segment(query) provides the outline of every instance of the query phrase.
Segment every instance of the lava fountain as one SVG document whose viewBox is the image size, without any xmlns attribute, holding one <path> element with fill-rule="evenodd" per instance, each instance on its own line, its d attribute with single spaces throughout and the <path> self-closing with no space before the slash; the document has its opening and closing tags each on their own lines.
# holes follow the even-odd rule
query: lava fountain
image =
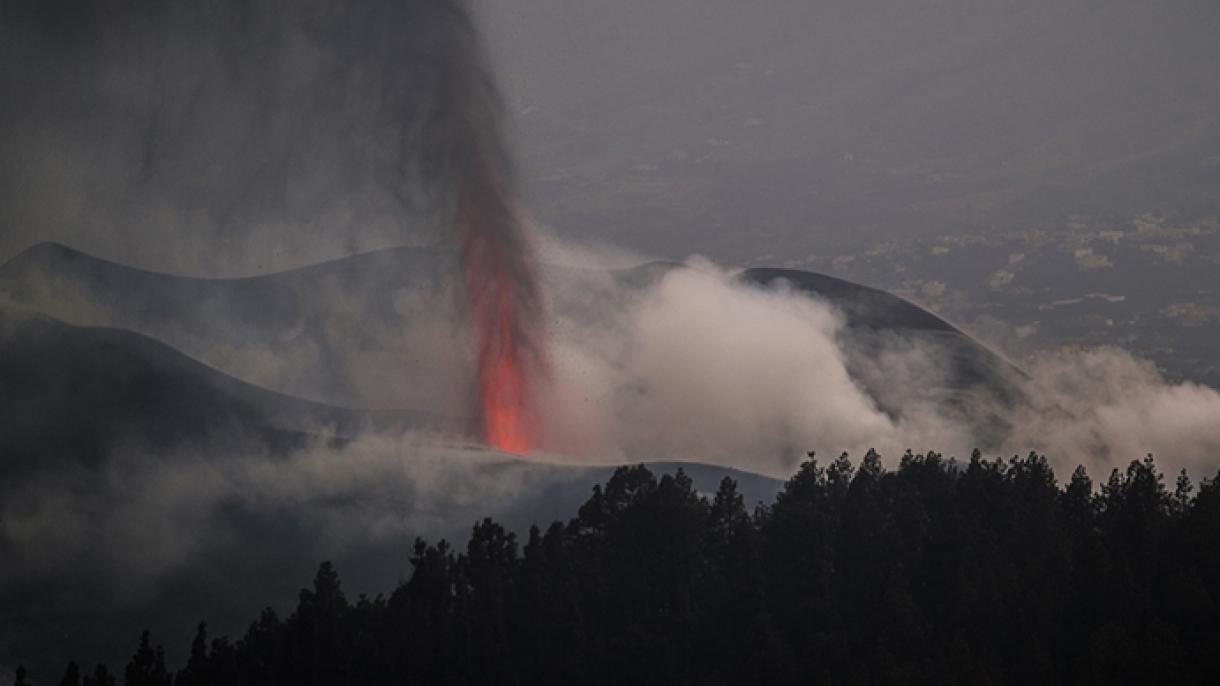
<svg viewBox="0 0 1220 686">
<path fill-rule="evenodd" d="M 465 3 L 433 6 L 458 28 L 450 39 L 437 43 L 439 102 L 435 110 L 440 127 L 431 140 L 443 148 L 452 183 L 453 220 L 474 340 L 478 400 L 475 414 L 481 418 L 481 438 L 491 447 L 522 454 L 538 447 L 540 426 L 537 390 L 547 371 L 544 352 L 547 335 L 533 247 L 519 215 L 511 156 L 504 129 L 505 113 L 490 64 Z"/>
<path fill-rule="evenodd" d="M 511 217 L 488 216 L 480 202 L 463 189 L 457 217 L 463 228 L 462 262 L 474 331 L 477 362 L 477 378 L 483 439 L 490 446 L 513 453 L 526 453 L 538 445 L 539 417 L 536 394 L 536 380 L 543 371 L 541 345 L 545 335 L 538 299 L 537 282 L 531 264 L 521 257 L 519 227 L 508 233 L 488 229 L 506 221 L 516 223 Z"/>
</svg>

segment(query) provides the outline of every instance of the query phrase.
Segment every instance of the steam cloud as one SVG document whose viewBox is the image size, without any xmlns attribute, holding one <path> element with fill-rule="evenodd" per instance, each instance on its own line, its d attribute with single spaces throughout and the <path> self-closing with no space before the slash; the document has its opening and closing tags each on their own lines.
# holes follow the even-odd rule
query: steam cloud
<svg viewBox="0 0 1220 686">
<path fill-rule="evenodd" d="M 559 454 L 606 459 L 692 458 L 786 477 L 810 448 L 829 455 L 843 450 L 858 456 L 871 447 L 893 460 L 907 449 L 934 450 L 964 457 L 978 446 L 995 455 L 1012 455 L 1034 450 L 1046 453 L 1063 477 L 1079 463 L 1102 475 L 1151 451 L 1165 470 L 1188 469 L 1197 475 L 1211 474 L 1220 458 L 1220 392 L 1193 383 L 1168 383 L 1152 365 L 1116 348 L 1040 352 L 1019 362 L 1029 375 L 1011 375 L 1024 400 L 1013 405 L 985 394 L 972 397 L 969 412 L 962 414 L 935 391 L 947 385 L 946 352 L 915 336 L 891 332 L 874 333 L 867 366 L 879 382 L 865 385 L 854 371 L 845 320 L 832 304 L 788 289 L 761 290 L 738 282 L 706 262 L 695 260 L 688 269 L 675 269 L 647 288 L 630 291 L 591 271 L 580 272 L 579 283 L 547 289 L 558 299 L 554 349 L 556 371 L 546 407 L 552 444 Z M 977 422 L 994 413 L 1011 427 L 999 443 L 989 447 L 980 440 Z"/>
</svg>

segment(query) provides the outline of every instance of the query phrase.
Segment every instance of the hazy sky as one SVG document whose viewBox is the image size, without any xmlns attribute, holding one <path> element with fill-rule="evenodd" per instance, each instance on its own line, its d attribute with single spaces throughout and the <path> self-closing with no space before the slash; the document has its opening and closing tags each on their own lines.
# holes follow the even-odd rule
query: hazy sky
<svg viewBox="0 0 1220 686">
<path fill-rule="evenodd" d="M 917 232 L 1057 225 L 1070 213 L 1122 217 L 1148 211 L 1215 211 L 1220 179 L 1220 5 L 1208 2 L 932 0 L 918 3 L 889 0 L 798 2 L 793 0 L 581 3 L 533 0 L 523 3 L 486 3 L 486 23 L 521 130 L 524 163 L 539 211 L 561 232 L 592 236 L 680 258 L 695 250 L 738 261 L 766 252 L 829 251 L 841 243 L 876 242 Z"/>
<path fill-rule="evenodd" d="M 765 252 L 805 250 L 920 231 L 1052 222 L 1074 212 L 1127 214 L 1165 208 L 1186 212 L 1214 206 L 1220 186 L 1220 40 L 1220 6 L 1213 2 L 930 0 L 705 2 L 624 0 L 612 3 L 525 0 L 479 4 L 516 126 L 530 204 L 557 231 L 672 257 L 701 252 L 734 261 Z M 6 2 L 0 38 L 0 147 L 0 260 L 39 240 L 59 240 L 107 257 L 160 269 L 198 273 L 262 272 L 372 248 L 430 240 L 426 183 L 402 142 L 418 132 L 421 99 L 406 96 L 427 87 L 426 47 L 406 14 L 353 10 L 345 3 L 315 0 L 307 3 L 256 3 L 244 15 L 213 3 L 154 22 L 151 2 L 121 16 L 99 9 L 67 17 L 54 3 Z M 326 31 L 324 18 L 333 11 L 356 15 L 347 34 Z"/>
</svg>

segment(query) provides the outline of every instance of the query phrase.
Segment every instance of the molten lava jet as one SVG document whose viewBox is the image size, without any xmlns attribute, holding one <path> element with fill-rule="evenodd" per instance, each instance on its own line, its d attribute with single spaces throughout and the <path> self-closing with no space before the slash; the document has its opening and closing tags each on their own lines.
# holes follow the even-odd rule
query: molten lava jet
<svg viewBox="0 0 1220 686">
<path fill-rule="evenodd" d="M 454 227 L 472 324 L 477 368 L 477 414 L 482 421 L 481 436 L 488 446 L 515 453 L 525 453 L 538 447 L 540 424 L 537 391 L 546 374 L 544 315 L 532 245 L 519 216 L 511 155 L 504 131 L 504 108 L 486 55 L 469 17 L 462 11 L 457 16 L 462 28 L 454 40 L 438 43 L 436 62 L 444 71 L 438 78 L 438 133 L 430 139 L 444 152 L 454 190 Z"/>
<path fill-rule="evenodd" d="M 531 264 L 522 255 L 520 227 L 515 225 L 511 231 L 489 230 L 497 223 L 516 223 L 514 218 L 489 216 L 477 199 L 464 191 L 460 200 L 458 218 L 463 230 L 463 268 L 476 339 L 478 393 L 480 397 L 483 439 L 489 446 L 513 453 L 526 453 L 538 445 L 539 417 L 534 381 L 542 371 L 541 342 L 544 335 L 536 281 Z"/>
</svg>

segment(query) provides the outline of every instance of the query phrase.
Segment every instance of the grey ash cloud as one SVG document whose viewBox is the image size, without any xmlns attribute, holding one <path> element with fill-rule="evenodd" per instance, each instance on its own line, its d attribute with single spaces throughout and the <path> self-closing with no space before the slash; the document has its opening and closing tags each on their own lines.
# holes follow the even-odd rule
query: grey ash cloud
<svg viewBox="0 0 1220 686">
<path fill-rule="evenodd" d="M 15 0 L 0 7 L 0 147 L 0 260 L 40 240 L 58 240 L 97 255 L 152 269 L 213 275 L 270 271 L 385 246 L 434 240 L 451 198 L 438 183 L 451 139 L 436 98 L 444 85 L 448 45 L 467 28 L 453 18 L 465 5 L 439 1 L 346 3 L 334 0 L 210 2 L 160 2 L 136 0 L 108 3 Z"/>
</svg>

